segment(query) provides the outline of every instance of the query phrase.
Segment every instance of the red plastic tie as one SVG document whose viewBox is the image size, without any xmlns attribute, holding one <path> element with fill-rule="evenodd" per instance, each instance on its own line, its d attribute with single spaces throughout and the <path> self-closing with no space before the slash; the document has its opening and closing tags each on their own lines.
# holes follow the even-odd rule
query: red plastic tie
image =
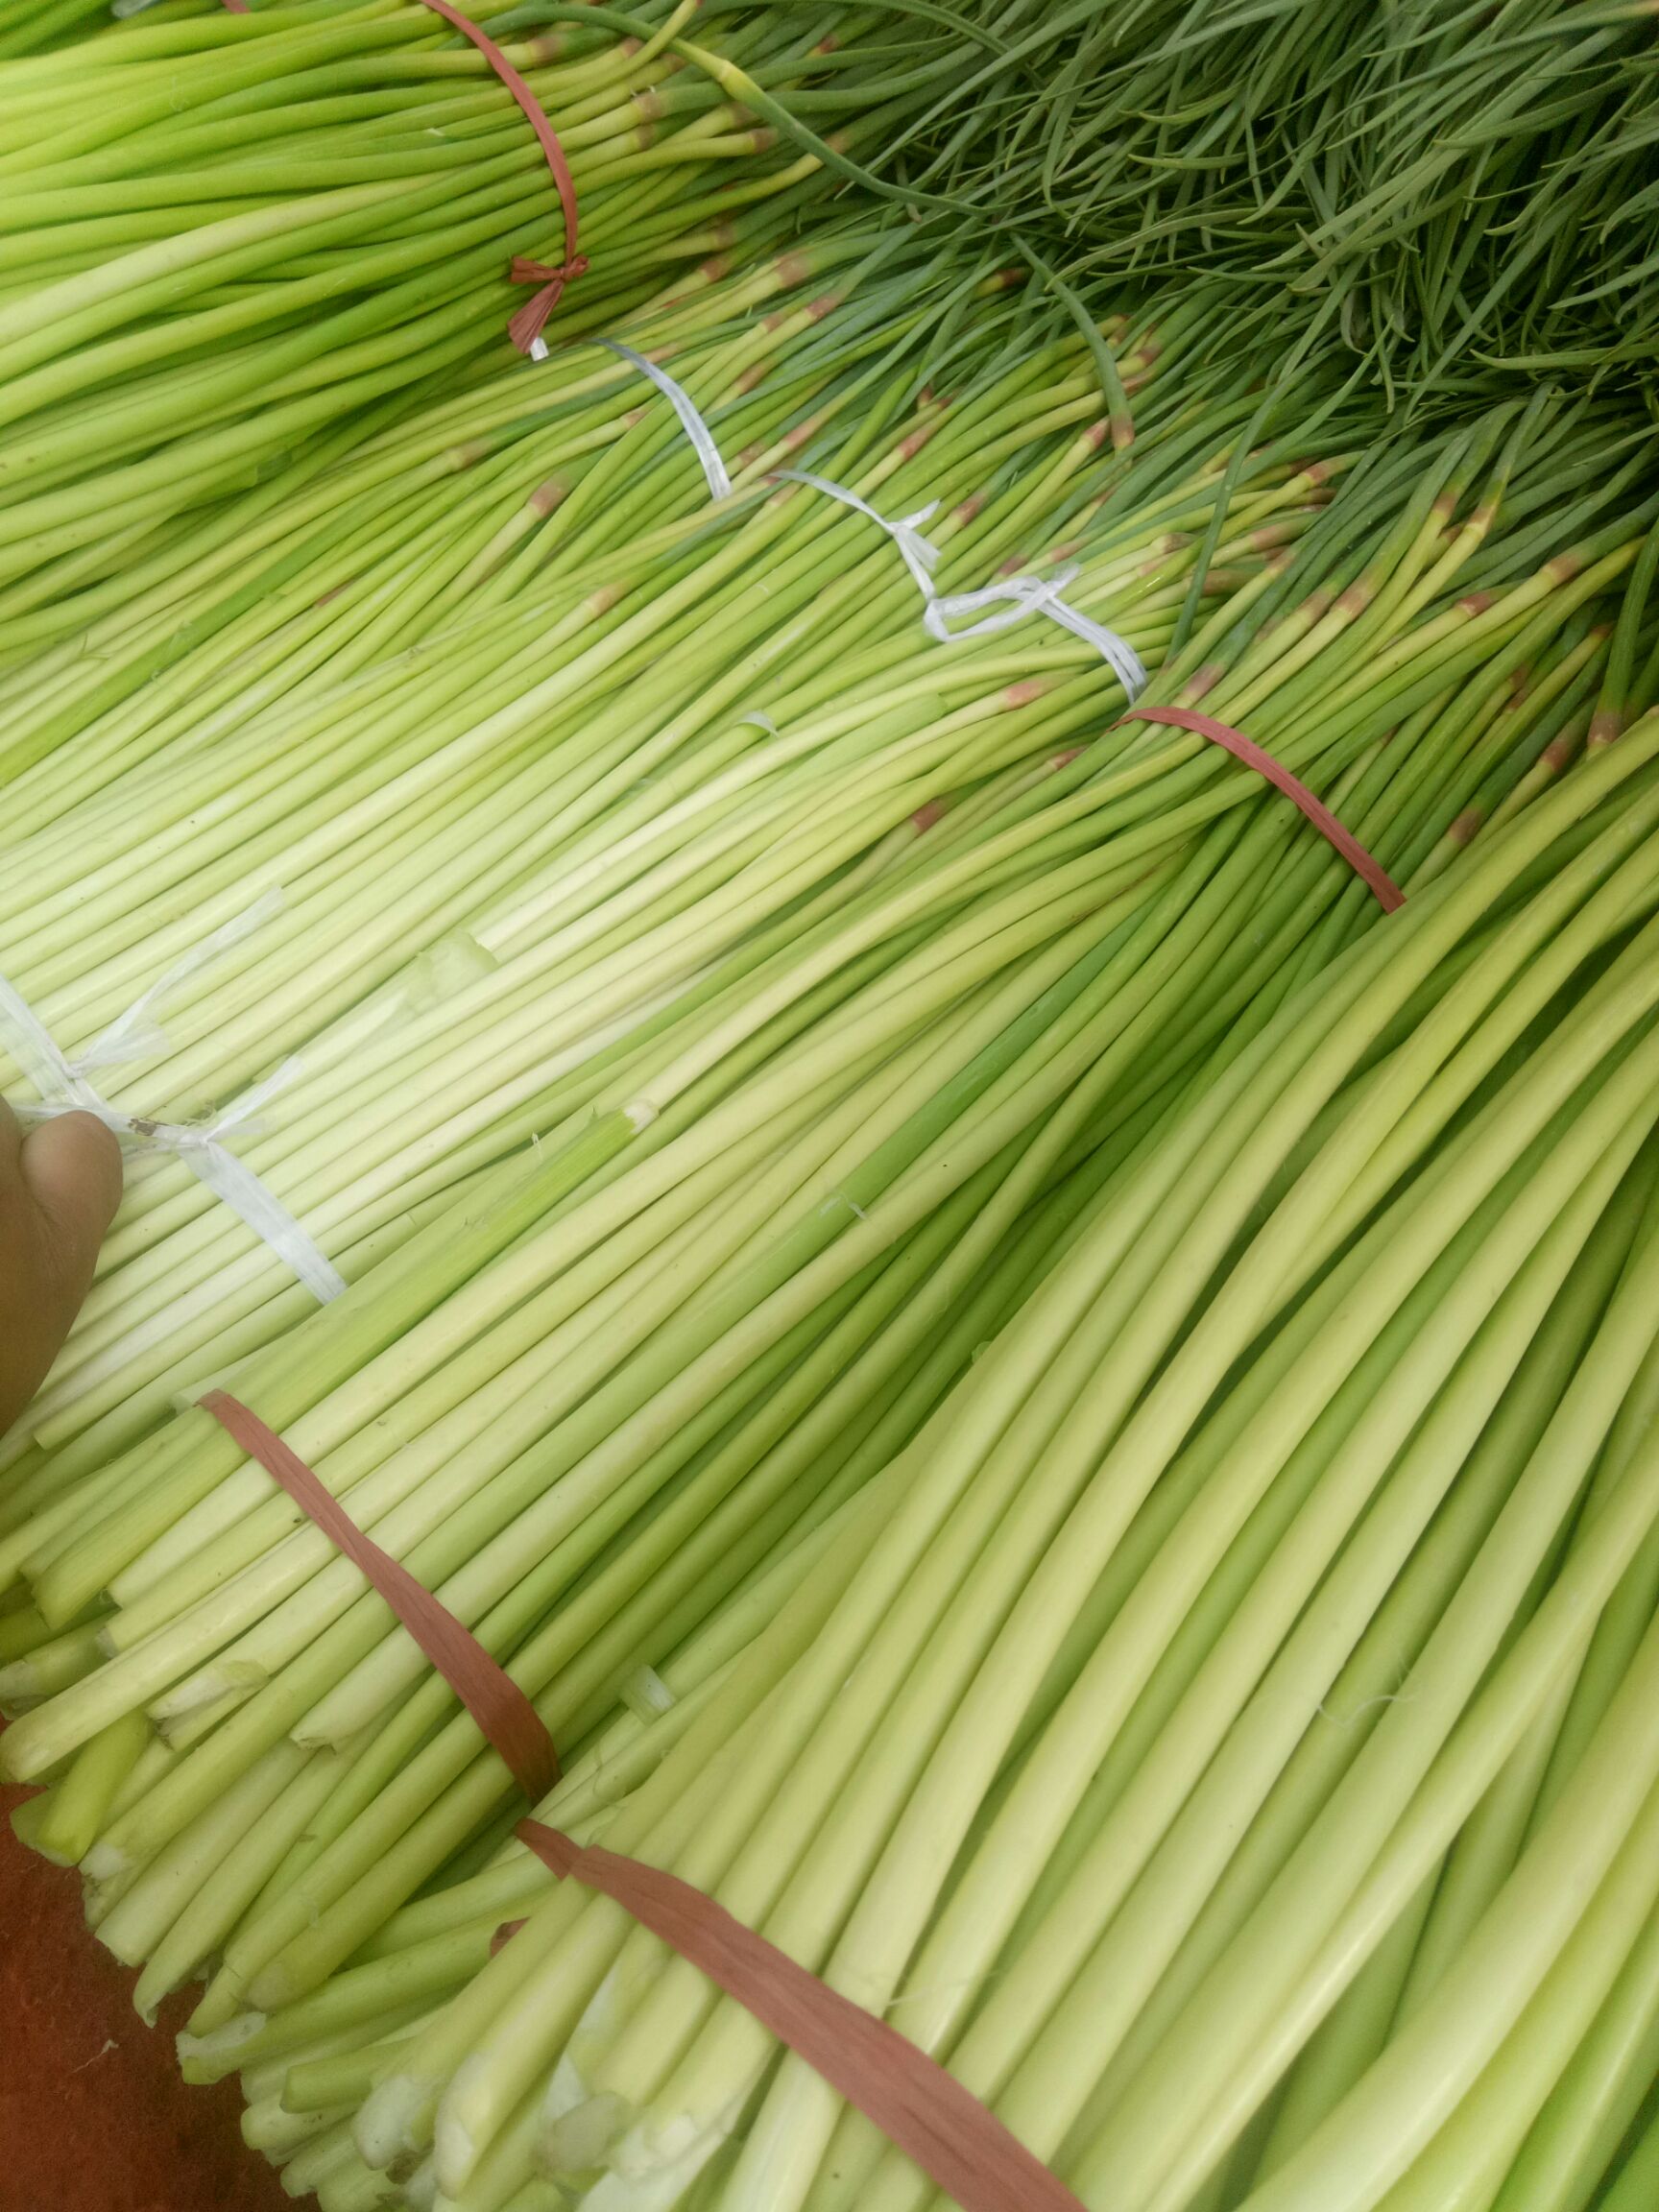
<svg viewBox="0 0 1659 2212">
<path fill-rule="evenodd" d="M 590 265 L 586 255 L 574 254 L 565 263 L 556 267 L 517 255 L 511 264 L 510 280 L 517 284 L 535 283 L 542 288 L 514 315 L 509 325 L 509 333 L 520 352 L 534 357 L 545 324 L 561 300 L 567 284 L 588 272 Z"/>
<path fill-rule="evenodd" d="M 236 1398 L 216 1389 L 205 1394 L 199 1403 L 251 1457 L 258 1462 L 373 1585 L 436 1669 L 447 1680 L 532 1804 L 540 1801 L 560 1778 L 560 1767 L 550 1734 L 527 1695 L 469 1630 L 396 1559 L 361 1531 L 334 1496 L 285 1441 Z"/>
<path fill-rule="evenodd" d="M 528 84 L 486 33 L 445 0 L 423 0 L 480 50 L 519 106 L 541 143 L 559 192 L 564 216 L 566 260 L 557 268 L 515 257 L 510 275 L 514 283 L 536 282 L 542 287 L 511 320 L 508 331 L 519 352 L 529 355 L 568 283 L 586 274 L 590 264 L 578 251 L 579 207 L 573 177 L 560 139 Z"/>
<path fill-rule="evenodd" d="M 1184 728 L 1214 740 L 1270 781 L 1290 800 L 1365 881 L 1386 912 L 1393 912 L 1405 903 L 1405 895 L 1374 858 L 1313 794 L 1288 770 L 1241 732 L 1200 712 L 1174 707 L 1147 706 L 1132 708 L 1118 722 L 1142 720 Z"/>
<path fill-rule="evenodd" d="M 589 272 L 590 264 L 578 251 L 579 207 L 574 180 L 562 143 L 529 84 L 489 35 L 446 0 L 422 0 L 422 4 L 437 12 L 482 53 L 525 115 L 542 148 L 559 193 L 565 223 L 566 260 L 556 268 L 517 256 L 512 262 L 511 280 L 516 283 L 535 282 L 542 287 L 510 321 L 509 333 L 521 354 L 530 354 L 567 285 Z M 248 13 L 247 0 L 222 0 L 228 12 Z"/>
<path fill-rule="evenodd" d="M 581 1848 L 567 1836 L 534 1819 L 524 1819 L 516 1833 L 560 1879 L 571 1877 L 608 1896 L 716 1984 L 815 2069 L 966 2212 L 1084 2212 L 1080 2200 L 965 2086 L 889 2025 L 834 1990 L 704 1893 L 670 1874 L 600 1848 Z"/>
</svg>

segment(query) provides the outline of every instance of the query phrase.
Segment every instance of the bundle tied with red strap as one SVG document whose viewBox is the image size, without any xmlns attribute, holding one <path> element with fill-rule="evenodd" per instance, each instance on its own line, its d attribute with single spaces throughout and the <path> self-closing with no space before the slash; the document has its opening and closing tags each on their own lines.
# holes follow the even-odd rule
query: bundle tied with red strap
<svg viewBox="0 0 1659 2212">
<path fill-rule="evenodd" d="M 866 2117 L 966 2212 L 1082 2212 L 1080 2201 L 970 2090 L 890 2025 L 839 1992 L 708 1895 L 666 1870 L 575 1839 L 542 1821 L 527 1817 L 515 1833 L 553 1874 L 605 1895 L 733 1998 Z M 223 1391 L 211 1391 L 201 1404 L 356 1565 L 451 1686 L 532 1804 L 548 1792 L 561 1771 L 550 1735 L 528 1696 L 465 1626 L 398 1562 L 362 1532 L 311 1468 L 245 1406 Z M 1133 707 L 1119 721 L 1142 720 L 1186 729 L 1219 744 L 1284 792 L 1361 877 L 1387 911 L 1403 904 L 1403 895 L 1375 859 L 1296 777 L 1242 733 L 1190 709 Z M 498 1929 L 492 1954 L 513 1939 L 525 1923 L 517 1919 Z"/>
<path fill-rule="evenodd" d="M 469 40 L 486 59 L 527 118 L 544 153 L 560 197 L 565 226 L 565 258 L 560 265 L 545 264 L 525 256 L 514 256 L 509 274 L 514 284 L 537 284 L 537 294 L 514 315 L 508 331 L 517 349 L 526 356 L 544 352 L 541 332 L 569 284 L 589 272 L 590 263 L 578 250 L 579 209 L 573 176 L 560 139 L 530 86 L 498 45 L 481 28 L 446 0 L 421 0 Z M 228 12 L 250 13 L 247 0 L 222 0 Z"/>
<path fill-rule="evenodd" d="M 869 2119 L 966 2212 L 1084 2212 L 1080 2201 L 970 2090 L 892 2027 L 831 1987 L 706 1894 L 665 1871 L 599 1848 L 584 1847 L 560 1831 L 531 1817 L 518 1823 L 517 1836 L 553 1873 L 606 1895 L 738 2002 Z M 397 1561 L 363 1532 L 312 1469 L 247 1406 L 216 1389 L 199 1403 L 360 1570 L 450 1685 L 532 1803 L 547 1793 L 561 1772 L 550 1734 L 525 1694 L 466 1627 Z M 521 1920 L 499 1930 L 494 1949 L 517 1934 Z"/>
</svg>

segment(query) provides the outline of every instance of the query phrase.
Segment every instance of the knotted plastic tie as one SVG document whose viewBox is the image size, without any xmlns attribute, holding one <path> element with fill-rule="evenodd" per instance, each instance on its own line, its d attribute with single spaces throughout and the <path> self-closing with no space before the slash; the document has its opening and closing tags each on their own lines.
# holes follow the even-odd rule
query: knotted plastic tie
<svg viewBox="0 0 1659 2212">
<path fill-rule="evenodd" d="M 492 38 L 447 0 L 421 0 L 465 36 L 483 55 L 527 118 L 543 151 L 560 196 L 565 224 L 566 258 L 561 265 L 544 264 L 524 256 L 514 257 L 509 276 L 514 283 L 539 285 L 536 296 L 513 316 L 508 331 L 518 351 L 541 361 L 548 352 L 541 333 L 569 284 L 589 271 L 590 261 L 578 251 L 578 204 L 573 176 L 561 142 L 530 86 Z M 151 0 L 115 0 L 118 12 L 134 13 Z M 228 12 L 249 13 L 246 0 L 221 0 Z"/>
<path fill-rule="evenodd" d="M 487 34 L 446 0 L 422 0 L 469 40 L 488 60 L 528 120 L 543 151 L 561 200 L 565 227 L 565 261 L 554 266 L 518 255 L 513 259 L 510 274 L 513 283 L 539 285 L 537 293 L 509 322 L 509 335 L 519 351 L 539 360 L 547 357 L 541 331 L 570 283 L 589 272 L 590 263 L 578 250 L 579 208 L 573 177 L 563 145 L 528 84 Z"/>
<path fill-rule="evenodd" d="M 537 362 L 547 359 L 550 351 L 542 335 L 544 325 L 559 303 L 567 285 L 589 272 L 590 265 L 588 256 L 578 253 L 556 267 L 523 256 L 515 256 L 511 265 L 510 277 L 515 284 L 536 284 L 541 287 L 532 299 L 515 314 L 509 325 L 509 333 L 518 350 Z"/>
<path fill-rule="evenodd" d="M 1032 612 L 1041 613 L 1094 646 L 1115 672 L 1131 703 L 1147 685 L 1148 673 L 1132 645 L 1116 632 L 1070 606 L 1062 595 L 1081 571 L 1073 565 L 1046 580 L 1027 574 L 967 592 L 930 599 L 924 617 L 930 635 L 945 642 L 956 642 L 1008 628 Z M 950 629 L 950 622 L 999 602 L 1010 602 L 1002 612 L 986 615 L 964 629 Z"/>
<path fill-rule="evenodd" d="M 1129 641 L 1067 603 L 1062 594 L 1079 572 L 1075 565 L 1047 580 L 1027 574 L 956 595 L 939 595 L 932 580 L 940 551 L 921 531 L 937 509 L 937 501 L 895 521 L 848 488 L 805 470 L 778 469 L 774 476 L 806 484 L 873 519 L 896 543 L 925 600 L 924 621 L 929 635 L 942 643 L 954 643 L 1005 629 L 1034 613 L 1045 615 L 1094 646 L 1113 670 L 1131 704 L 1147 683 L 1147 672 Z M 951 629 L 951 621 L 1001 603 L 1001 609 L 964 629 Z"/>
</svg>

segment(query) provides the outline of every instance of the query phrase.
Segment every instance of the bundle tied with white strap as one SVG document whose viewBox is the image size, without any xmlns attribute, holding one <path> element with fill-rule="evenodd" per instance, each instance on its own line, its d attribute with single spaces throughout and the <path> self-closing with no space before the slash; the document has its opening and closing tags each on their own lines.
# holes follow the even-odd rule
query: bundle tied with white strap
<svg viewBox="0 0 1659 2212">
<path fill-rule="evenodd" d="M 1046 616 L 1095 648 L 1112 669 L 1131 705 L 1147 685 L 1147 671 L 1131 644 L 1115 631 L 1070 606 L 1062 595 L 1080 572 L 1074 565 L 1048 579 L 1025 574 L 961 594 L 940 596 L 933 581 L 940 551 L 922 532 L 939 506 L 936 500 L 894 521 L 848 487 L 807 470 L 781 469 L 771 472 L 775 478 L 804 483 L 867 517 L 892 538 L 925 601 L 924 621 L 929 635 L 941 642 L 955 643 L 1008 628 L 1034 613 Z M 597 343 L 645 374 L 669 399 L 702 467 L 711 499 L 718 501 L 731 495 L 733 486 L 709 427 L 685 388 L 655 362 L 617 340 L 600 339 Z M 952 629 L 951 623 L 994 606 L 1000 609 L 961 629 Z M 546 358 L 544 342 L 538 340 L 531 358 Z"/>
<path fill-rule="evenodd" d="M 298 1077 L 301 1062 L 292 1057 L 268 1077 L 205 1123 L 170 1123 L 129 1114 L 108 1102 L 91 1080 L 92 1071 L 151 1056 L 167 1043 L 156 1013 L 173 992 L 271 919 L 283 905 L 280 890 L 273 890 L 185 954 L 85 1050 L 71 1060 L 17 989 L 0 974 L 0 1043 L 36 1089 L 39 1102 L 18 1106 L 19 1118 L 37 1121 L 76 1112 L 91 1115 L 111 1130 L 131 1156 L 171 1154 L 179 1157 L 212 1193 L 235 1212 L 316 1297 L 325 1304 L 344 1293 L 346 1282 L 320 1247 L 250 1166 L 228 1149 L 226 1140 L 234 1133 L 252 1134 L 260 1110 Z"/>
</svg>

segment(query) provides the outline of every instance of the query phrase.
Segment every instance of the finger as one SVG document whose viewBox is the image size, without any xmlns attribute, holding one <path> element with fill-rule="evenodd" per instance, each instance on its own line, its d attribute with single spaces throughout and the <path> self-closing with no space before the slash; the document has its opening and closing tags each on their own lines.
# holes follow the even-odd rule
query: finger
<svg viewBox="0 0 1659 2212">
<path fill-rule="evenodd" d="M 48 1372 L 77 1314 L 92 1278 L 100 1242 L 119 1201 L 121 1178 L 120 1149 L 110 1133 L 94 1118 L 79 1114 L 51 1120 L 25 1137 L 12 1112 L 0 1105 L 0 1434 L 19 1416 Z"/>
<path fill-rule="evenodd" d="M 54 1307 L 53 1325 L 66 1333 L 90 1286 L 100 1247 L 120 1203 L 123 1184 L 122 1155 L 114 1135 L 93 1116 L 78 1113 L 52 1118 L 34 1129 L 24 1141 L 18 1160 L 23 1183 L 40 1225 L 47 1281 L 43 1286 Z"/>
</svg>

